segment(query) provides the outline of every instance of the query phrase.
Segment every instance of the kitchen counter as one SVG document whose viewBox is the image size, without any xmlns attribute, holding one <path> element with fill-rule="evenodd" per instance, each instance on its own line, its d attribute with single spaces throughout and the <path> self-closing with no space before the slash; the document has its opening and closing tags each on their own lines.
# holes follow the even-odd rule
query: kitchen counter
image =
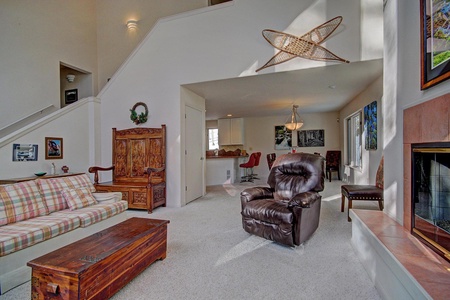
<svg viewBox="0 0 450 300">
<path fill-rule="evenodd" d="M 241 175 L 242 169 L 238 166 L 242 163 L 246 162 L 248 159 L 248 155 L 244 156 L 206 156 L 206 186 L 215 185 L 231 184 L 236 182 L 240 182 Z"/>
<path fill-rule="evenodd" d="M 226 155 L 224 156 L 206 156 L 206 159 L 216 159 L 233 158 L 247 158 L 248 156 L 248 155 L 232 156 Z"/>
</svg>

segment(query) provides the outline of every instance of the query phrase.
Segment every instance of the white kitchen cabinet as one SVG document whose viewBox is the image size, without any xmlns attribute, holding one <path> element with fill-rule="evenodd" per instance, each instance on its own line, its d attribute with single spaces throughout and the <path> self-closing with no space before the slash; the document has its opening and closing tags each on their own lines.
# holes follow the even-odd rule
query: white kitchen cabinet
<svg viewBox="0 0 450 300">
<path fill-rule="evenodd" d="M 231 118 L 229 119 L 218 119 L 219 143 L 221 145 L 244 145 L 244 118 Z"/>
</svg>

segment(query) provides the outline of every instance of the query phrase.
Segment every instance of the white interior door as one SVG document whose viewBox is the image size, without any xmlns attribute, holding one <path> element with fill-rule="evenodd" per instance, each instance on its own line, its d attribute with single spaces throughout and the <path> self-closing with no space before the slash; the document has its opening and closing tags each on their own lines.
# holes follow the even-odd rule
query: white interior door
<svg viewBox="0 0 450 300">
<path fill-rule="evenodd" d="M 201 111 L 188 106 L 186 106 L 185 135 L 185 158 L 186 204 L 202 196 L 204 176 L 203 174 L 204 166 L 204 162 L 203 139 L 204 135 L 203 130 L 203 120 Z"/>
</svg>

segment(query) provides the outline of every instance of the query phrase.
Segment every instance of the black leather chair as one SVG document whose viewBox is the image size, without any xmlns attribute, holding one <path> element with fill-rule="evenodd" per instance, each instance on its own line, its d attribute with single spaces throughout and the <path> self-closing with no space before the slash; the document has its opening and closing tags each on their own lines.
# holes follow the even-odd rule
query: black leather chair
<svg viewBox="0 0 450 300">
<path fill-rule="evenodd" d="M 248 188 L 241 192 L 242 220 L 244 230 L 252 234 L 289 246 L 299 245 L 311 237 L 318 227 L 320 214 L 321 196 L 318 192 L 323 191 L 324 187 L 324 168 L 323 157 L 307 153 L 290 153 L 278 157 L 271 168 L 267 182 L 270 187 L 256 187 Z"/>
<path fill-rule="evenodd" d="M 333 150 L 331 151 L 327 151 L 326 154 L 326 164 L 325 168 L 326 176 L 329 180 L 331 182 L 332 171 L 333 172 L 337 172 L 338 178 L 341 181 L 340 174 L 341 155 L 341 151 L 337 150 Z"/>
</svg>

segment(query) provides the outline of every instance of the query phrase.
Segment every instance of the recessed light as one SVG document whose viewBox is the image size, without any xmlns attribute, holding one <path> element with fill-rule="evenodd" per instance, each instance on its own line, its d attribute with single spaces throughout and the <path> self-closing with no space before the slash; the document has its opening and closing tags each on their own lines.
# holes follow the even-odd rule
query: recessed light
<svg viewBox="0 0 450 300">
<path fill-rule="evenodd" d="M 329 85 L 328 88 L 333 89 L 337 88 L 336 87 L 335 85 Z"/>
<path fill-rule="evenodd" d="M 227 114 L 227 117 L 232 117 L 232 114 Z"/>
</svg>

